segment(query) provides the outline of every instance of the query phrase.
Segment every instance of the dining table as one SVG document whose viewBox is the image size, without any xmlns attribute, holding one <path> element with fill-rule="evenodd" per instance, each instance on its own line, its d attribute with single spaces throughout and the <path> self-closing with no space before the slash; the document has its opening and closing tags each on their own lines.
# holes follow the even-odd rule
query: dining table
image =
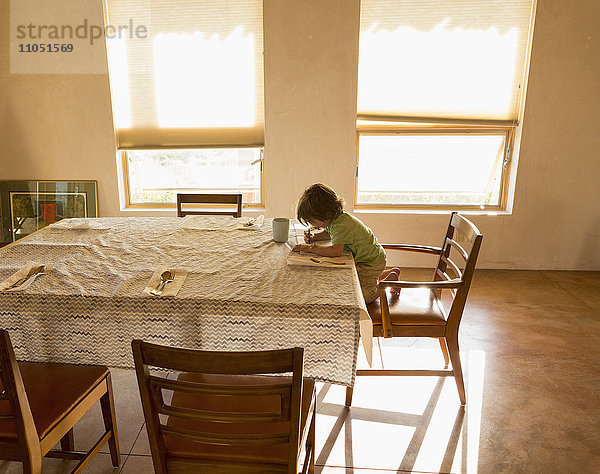
<svg viewBox="0 0 600 474">
<path fill-rule="evenodd" d="M 297 255 L 290 249 L 303 231 L 292 224 L 289 242 L 279 243 L 272 239 L 272 219 L 261 219 L 261 225 L 246 226 L 248 219 L 223 216 L 187 216 L 179 217 L 128 217 L 78 218 L 59 221 L 0 249 L 0 282 L 6 281 L 25 266 L 44 265 L 44 271 L 33 279 L 25 289 L 0 291 L 1 328 L 9 331 L 17 358 L 30 361 L 106 365 L 112 367 L 133 368 L 131 341 L 137 339 L 177 347 L 215 351 L 249 351 L 304 347 L 304 375 L 320 381 L 353 386 L 361 341 L 368 363 L 372 355 L 372 329 L 351 255 L 345 265 L 320 265 L 320 259 L 308 265 L 292 263 Z M 149 293 L 164 269 L 171 269 L 178 283 L 175 290 L 156 296 Z"/>
</svg>

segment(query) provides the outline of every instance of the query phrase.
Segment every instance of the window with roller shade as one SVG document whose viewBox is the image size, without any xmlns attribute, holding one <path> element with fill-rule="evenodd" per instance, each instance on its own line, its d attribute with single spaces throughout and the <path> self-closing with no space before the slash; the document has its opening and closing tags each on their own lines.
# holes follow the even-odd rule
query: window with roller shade
<svg viewBox="0 0 600 474">
<path fill-rule="evenodd" d="M 177 192 L 243 192 L 245 204 L 262 204 L 262 149 L 264 142 L 262 1 L 252 0 L 175 1 L 143 0 L 106 0 L 107 25 L 142 25 L 148 31 L 144 38 L 131 35 L 118 35 L 107 40 L 112 104 L 117 144 L 122 160 L 127 204 L 133 206 L 160 203 L 170 206 Z"/>
<path fill-rule="evenodd" d="M 533 0 L 507 0 L 502 2 L 475 0 L 418 1 L 362 0 L 360 23 L 357 131 L 357 160 L 355 204 L 357 208 L 450 208 L 505 209 L 507 197 L 507 180 L 515 134 L 519 126 L 529 46 L 531 41 Z"/>
</svg>

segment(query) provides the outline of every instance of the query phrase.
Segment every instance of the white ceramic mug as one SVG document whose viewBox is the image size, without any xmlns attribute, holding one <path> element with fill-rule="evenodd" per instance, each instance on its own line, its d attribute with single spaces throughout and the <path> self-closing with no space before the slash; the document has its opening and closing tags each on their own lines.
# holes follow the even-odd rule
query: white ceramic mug
<svg viewBox="0 0 600 474">
<path fill-rule="evenodd" d="M 272 223 L 273 237 L 273 241 L 282 243 L 287 241 L 289 236 L 289 218 L 274 218 Z"/>
</svg>

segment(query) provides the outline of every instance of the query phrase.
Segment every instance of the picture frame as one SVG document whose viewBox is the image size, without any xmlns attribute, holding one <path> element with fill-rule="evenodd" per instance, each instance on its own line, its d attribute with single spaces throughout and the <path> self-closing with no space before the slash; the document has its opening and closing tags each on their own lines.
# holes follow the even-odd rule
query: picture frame
<svg viewBox="0 0 600 474">
<path fill-rule="evenodd" d="M 97 181 L 92 180 L 76 181 L 40 181 L 16 180 L 14 181 L 0 181 L 0 240 L 5 243 L 13 242 L 53 223 L 66 218 L 85 217 L 98 217 L 97 192 Z"/>
</svg>

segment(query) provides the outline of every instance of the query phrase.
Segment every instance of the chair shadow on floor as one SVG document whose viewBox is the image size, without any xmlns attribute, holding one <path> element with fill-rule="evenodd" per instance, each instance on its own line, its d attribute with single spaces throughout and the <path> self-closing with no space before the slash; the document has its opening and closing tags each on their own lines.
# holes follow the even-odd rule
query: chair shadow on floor
<svg viewBox="0 0 600 474">
<path fill-rule="evenodd" d="M 317 449 L 317 455 L 315 473 L 319 473 L 323 471 L 325 465 L 332 465 L 327 462 L 338 439 L 344 440 L 344 463 L 346 473 L 353 472 L 355 467 L 359 473 L 366 466 L 355 466 L 355 461 L 353 455 L 353 421 L 400 425 L 415 429 L 398 466 L 386 466 L 385 469 L 395 469 L 400 472 L 411 472 L 415 467 L 415 463 L 423 445 L 424 440 L 428 430 L 432 429 L 431 422 L 441 396 L 445 380 L 439 377 L 421 414 L 405 413 L 354 406 L 349 409 L 342 404 L 323 402 L 332 385 L 325 384 L 317 394 L 318 415 L 337 417 L 321 449 Z M 437 450 L 444 451 L 443 459 L 437 470 L 443 473 L 451 472 L 457 451 L 465 419 L 465 406 L 458 405 L 452 428 L 448 437 L 444 438 L 445 446 L 438 446 Z M 377 457 L 379 453 L 373 452 L 372 456 Z"/>
</svg>

